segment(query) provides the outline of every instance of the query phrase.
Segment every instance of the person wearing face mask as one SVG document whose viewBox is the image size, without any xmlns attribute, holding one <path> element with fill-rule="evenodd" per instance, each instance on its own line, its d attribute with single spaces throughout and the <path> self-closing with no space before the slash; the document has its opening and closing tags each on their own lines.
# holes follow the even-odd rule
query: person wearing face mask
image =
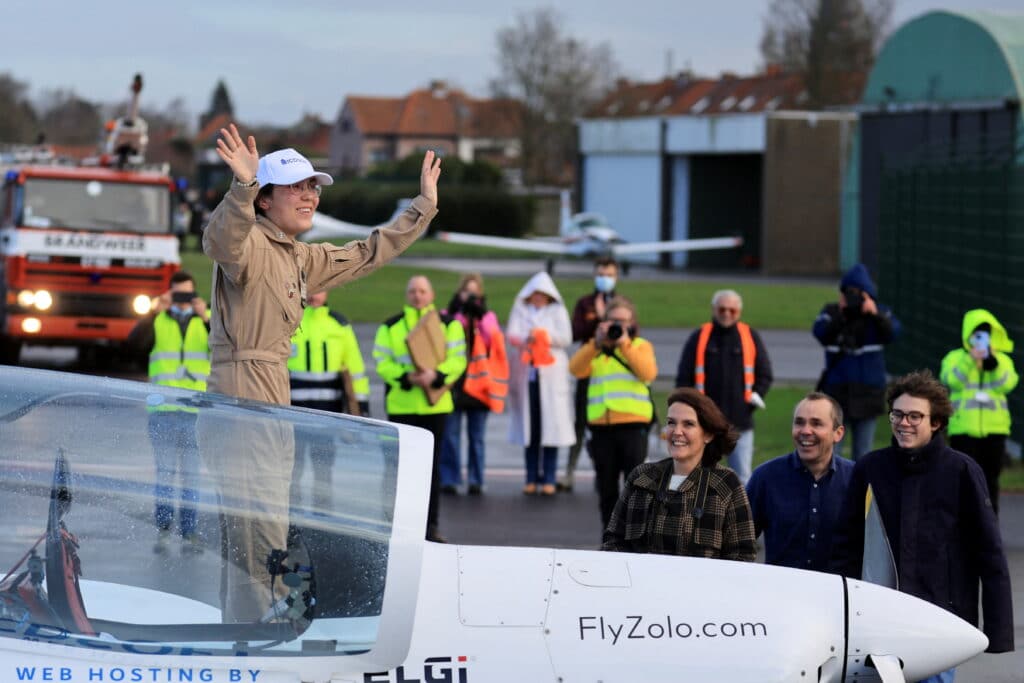
<svg viewBox="0 0 1024 683">
<path fill-rule="evenodd" d="M 579 298 L 575 304 L 572 316 L 572 326 L 573 342 L 579 343 L 581 348 L 594 338 L 598 326 L 605 318 L 608 303 L 616 296 L 616 288 L 619 269 L 618 264 L 612 257 L 601 257 L 594 262 L 594 291 Z M 558 482 L 557 486 L 560 490 L 572 491 L 574 486 L 574 474 L 584 442 L 587 424 L 587 411 L 588 377 L 577 377 L 575 389 L 575 444 L 570 447 L 565 472 Z"/>
<path fill-rule="evenodd" d="M 888 541 L 899 589 L 948 610 L 976 627 L 979 623 L 979 603 L 984 613 L 982 629 L 989 641 L 987 653 L 1014 651 L 1014 626 L 1010 577 L 998 522 L 989 498 L 984 473 L 974 460 L 947 445 L 942 433 L 954 411 L 948 391 L 927 369 L 896 378 L 886 392 L 894 444 L 869 453 L 855 463 L 833 545 L 831 570 L 858 580 L 868 568 L 864 568 L 866 498 L 869 486 Z M 924 683 L 949 683 L 954 680 L 954 669 L 929 678 Z"/>
<path fill-rule="evenodd" d="M 940 380 L 949 388 L 955 411 L 949 422 L 950 447 L 971 456 L 981 467 L 985 475 L 993 508 L 998 515 L 999 504 L 999 476 L 1002 470 L 1007 438 L 1010 433 L 1011 421 L 1007 396 L 1016 386 L 1019 379 L 1011 356 L 1014 346 L 1003 325 L 986 309 L 974 309 L 966 313 L 963 319 L 961 336 L 962 346 L 949 352 L 941 363 Z"/>
<path fill-rule="evenodd" d="M 733 448 L 739 435 L 709 397 L 692 388 L 677 388 L 668 397 L 665 424 L 661 436 L 666 443 L 668 457 L 660 461 L 641 464 L 630 473 L 604 533 L 602 550 L 724 559 L 753 562 L 756 558 L 754 527 L 750 506 L 743 486 L 733 471 L 718 464 Z"/>
<path fill-rule="evenodd" d="M 157 297 L 153 311 L 134 326 L 126 342 L 130 347 L 149 352 L 148 370 L 150 381 L 159 385 L 205 392 L 210 368 L 210 356 L 208 343 L 209 317 L 205 301 L 196 295 L 193 277 L 183 270 L 172 274 L 170 290 Z M 158 532 L 154 552 L 163 553 L 169 549 L 175 515 L 175 499 L 179 500 L 177 531 L 183 541 L 183 549 L 201 552 L 203 547 L 196 525 L 197 490 L 200 464 L 195 435 L 196 410 L 171 403 L 149 406 L 148 429 L 156 466 L 154 515 Z M 180 490 L 176 483 L 180 475 Z"/>
<path fill-rule="evenodd" d="M 569 316 L 557 287 L 546 271 L 533 275 L 516 296 L 508 321 L 508 340 L 513 350 L 509 355 L 509 407 L 510 415 L 509 438 L 511 443 L 523 446 L 526 468 L 525 494 L 554 495 L 558 447 L 573 445 L 575 441 L 569 380 L 567 347 L 571 344 L 571 328 Z"/>
<path fill-rule="evenodd" d="M 657 377 L 657 366 L 653 346 L 646 340 L 636 336 L 635 309 L 631 301 L 621 296 L 608 301 L 605 318 L 596 328 L 594 339 L 580 347 L 570 361 L 569 369 L 576 378 L 589 380 L 585 416 L 591 436 L 587 448 L 594 465 L 602 524 L 601 529 L 606 528 L 619 495 L 619 481 L 645 460 L 646 452 L 645 445 L 653 414 L 649 385 Z"/>
<path fill-rule="evenodd" d="M 486 421 L 489 412 L 503 412 L 508 373 L 504 337 L 495 314 L 487 308 L 482 276 L 478 273 L 468 273 L 461 278 L 458 288 L 443 314 L 454 318 L 463 326 L 469 357 L 467 371 L 457 379 L 451 390 L 455 409 L 448 415 L 442 446 L 440 469 L 442 493 L 456 494 L 462 483 L 461 450 L 462 423 L 465 418 L 468 443 L 467 491 L 471 496 L 483 493 L 485 459 L 484 442 Z"/>
</svg>

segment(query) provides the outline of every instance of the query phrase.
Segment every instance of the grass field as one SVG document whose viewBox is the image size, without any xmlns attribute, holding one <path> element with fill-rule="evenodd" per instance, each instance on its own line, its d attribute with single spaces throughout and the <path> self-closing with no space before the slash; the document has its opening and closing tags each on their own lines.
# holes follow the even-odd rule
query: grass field
<svg viewBox="0 0 1024 683">
<path fill-rule="evenodd" d="M 640 324 L 655 327 L 692 327 L 709 319 L 710 297 L 716 290 L 729 287 L 738 289 L 744 298 L 743 320 L 761 329 L 808 329 L 824 303 L 836 299 L 834 287 L 809 284 L 772 284 L 745 282 L 738 284 L 724 276 L 720 281 L 700 281 L 672 282 L 626 278 L 621 283 L 618 289 L 636 302 Z M 356 322 L 378 322 L 403 305 L 405 284 L 412 275 L 424 274 L 432 280 L 440 306 L 445 305 L 456 287 L 460 274 L 438 269 L 412 268 L 397 264 L 392 264 L 363 279 L 332 291 L 328 303 Z M 527 278 L 488 276 L 485 283 L 489 305 L 503 319 L 507 317 L 514 297 Z M 204 255 L 187 251 L 182 257 L 182 266 L 196 277 L 198 291 L 206 297 L 210 290 L 211 263 Z M 559 279 L 556 274 L 556 282 L 569 309 L 577 298 L 593 290 L 589 279 Z"/>
</svg>

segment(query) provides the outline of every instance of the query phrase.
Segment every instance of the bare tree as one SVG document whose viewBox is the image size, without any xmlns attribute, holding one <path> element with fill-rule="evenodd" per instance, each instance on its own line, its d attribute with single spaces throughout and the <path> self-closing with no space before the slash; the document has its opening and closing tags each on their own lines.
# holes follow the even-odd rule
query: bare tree
<svg viewBox="0 0 1024 683">
<path fill-rule="evenodd" d="M 41 113 L 40 125 L 47 141 L 60 144 L 81 145 L 95 144 L 99 141 L 103 131 L 101 112 L 97 105 L 78 96 L 72 91 L 60 89 L 45 91 L 39 100 Z"/>
<path fill-rule="evenodd" d="M 565 34 L 560 15 L 548 7 L 520 14 L 513 26 L 500 29 L 497 34 L 499 76 L 491 82 L 492 93 L 497 97 L 516 99 L 523 104 L 521 135 L 523 174 L 528 183 L 564 183 L 571 177 L 577 150 L 575 122 L 613 86 L 618 74 L 618 67 L 607 43 L 592 46 Z"/>
<path fill-rule="evenodd" d="M 891 18 L 894 0 L 772 0 L 765 21 L 760 50 L 767 65 L 780 65 L 786 71 L 801 74 L 804 78 L 809 98 L 808 105 L 815 108 L 854 103 L 858 100 L 877 53 L 886 36 Z"/>
<path fill-rule="evenodd" d="M 38 133 L 37 115 L 27 96 L 28 84 L 17 80 L 9 73 L 0 73 L 0 143 L 33 143 Z"/>
</svg>

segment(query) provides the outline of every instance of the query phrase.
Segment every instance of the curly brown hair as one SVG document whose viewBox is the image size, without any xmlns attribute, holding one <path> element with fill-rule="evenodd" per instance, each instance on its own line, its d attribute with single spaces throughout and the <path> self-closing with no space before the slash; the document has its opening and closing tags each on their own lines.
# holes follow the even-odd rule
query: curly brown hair
<svg viewBox="0 0 1024 683">
<path fill-rule="evenodd" d="M 937 424 L 940 430 L 946 427 L 954 411 L 953 405 L 949 398 L 948 389 L 927 369 L 912 372 L 897 378 L 889 385 L 886 395 L 887 402 L 890 412 L 895 400 L 900 396 L 906 394 L 913 397 L 927 400 L 930 405 L 931 418 L 932 424 Z"/>
<path fill-rule="evenodd" d="M 683 403 L 690 406 L 696 414 L 698 422 L 705 433 L 711 435 L 712 439 L 705 447 L 702 459 L 702 466 L 712 467 L 733 450 L 739 438 L 739 433 L 730 423 L 712 399 L 692 387 L 674 389 L 667 398 L 666 407 L 670 407 L 676 403 Z"/>
</svg>

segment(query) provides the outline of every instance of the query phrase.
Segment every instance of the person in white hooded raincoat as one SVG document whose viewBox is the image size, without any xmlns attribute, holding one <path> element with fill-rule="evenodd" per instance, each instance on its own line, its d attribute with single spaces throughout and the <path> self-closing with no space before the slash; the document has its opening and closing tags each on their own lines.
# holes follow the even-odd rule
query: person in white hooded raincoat
<svg viewBox="0 0 1024 683">
<path fill-rule="evenodd" d="M 575 441 L 572 399 L 567 349 L 573 343 L 570 318 L 561 296 L 551 277 L 545 271 L 533 275 L 516 296 L 508 321 L 507 339 L 511 346 L 509 357 L 510 374 L 509 379 L 510 442 L 525 447 L 526 475 L 525 494 L 554 495 L 558 448 L 571 446 Z"/>
</svg>

